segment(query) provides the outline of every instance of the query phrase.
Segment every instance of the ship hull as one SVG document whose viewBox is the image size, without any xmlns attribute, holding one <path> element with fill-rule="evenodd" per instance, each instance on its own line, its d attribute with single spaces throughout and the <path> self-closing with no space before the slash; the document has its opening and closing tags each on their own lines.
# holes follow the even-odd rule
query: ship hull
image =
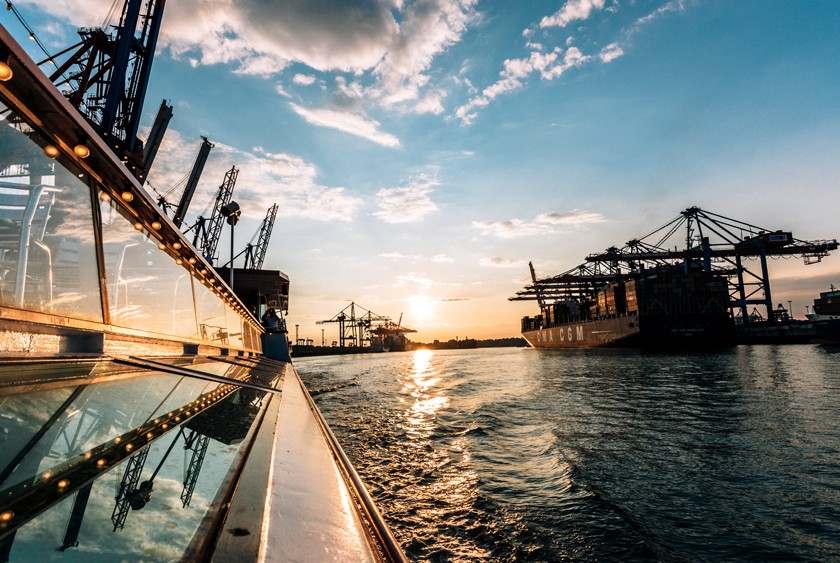
<svg viewBox="0 0 840 563">
<path fill-rule="evenodd" d="M 531 347 L 536 348 L 592 348 L 614 346 L 632 346 L 634 342 L 638 342 L 640 334 L 639 326 L 634 317 L 621 317 L 619 318 L 603 319 L 569 324 L 523 332 L 522 334 Z"/>
<path fill-rule="evenodd" d="M 524 331 L 522 334 L 531 347 L 549 349 L 578 349 L 608 347 L 633 347 L 653 349 L 687 349 L 725 347 L 734 344 L 734 329 L 729 322 L 708 322 L 686 323 L 675 324 L 659 319 L 644 319 L 640 321 L 636 315 L 627 316 L 581 322 L 575 322 L 553 327 Z"/>
</svg>

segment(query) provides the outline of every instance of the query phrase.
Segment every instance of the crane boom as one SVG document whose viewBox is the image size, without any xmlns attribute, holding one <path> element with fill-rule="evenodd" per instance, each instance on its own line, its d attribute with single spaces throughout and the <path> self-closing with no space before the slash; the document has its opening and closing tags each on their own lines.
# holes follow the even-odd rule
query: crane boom
<svg viewBox="0 0 840 563">
<path fill-rule="evenodd" d="M 197 157 L 181 198 L 179 204 L 173 217 L 173 222 L 180 227 L 184 220 L 199 180 L 207 160 L 210 151 L 214 146 L 206 137 L 202 136 L 203 141 Z"/>
<path fill-rule="evenodd" d="M 220 186 L 215 202 L 212 214 L 209 220 L 206 243 L 203 248 L 203 254 L 211 262 L 215 259 L 215 255 L 221 232 L 224 219 L 221 212 L 222 208 L 230 202 L 238 175 L 239 169 L 233 166 L 225 175 L 223 182 Z"/>
<path fill-rule="evenodd" d="M 144 169 L 143 143 L 136 137 L 144 102 L 165 4 L 165 0 L 148 0 L 143 11 L 144 0 L 125 0 L 116 35 L 107 33 L 102 28 L 87 28 L 79 30 L 81 41 L 57 56 L 65 55 L 75 49 L 49 78 L 57 86 L 69 86 L 71 90 L 67 95 L 68 100 L 84 115 L 118 156 L 125 161 L 131 172 L 139 178 Z M 41 63 L 54 62 L 54 56 Z"/>
<path fill-rule="evenodd" d="M 248 244 L 246 249 L 245 264 L 245 269 L 253 269 L 257 270 L 261 269 L 263 264 L 268 245 L 271 235 L 278 207 L 275 202 L 268 210 L 262 223 L 257 244 L 255 245 Z"/>
<path fill-rule="evenodd" d="M 173 107 L 164 100 L 163 100 L 160 107 L 148 138 L 144 148 L 142 166 L 141 170 L 137 177 L 141 180 L 145 180 L 156 156 L 163 139 L 166 130 L 173 114 Z"/>
</svg>

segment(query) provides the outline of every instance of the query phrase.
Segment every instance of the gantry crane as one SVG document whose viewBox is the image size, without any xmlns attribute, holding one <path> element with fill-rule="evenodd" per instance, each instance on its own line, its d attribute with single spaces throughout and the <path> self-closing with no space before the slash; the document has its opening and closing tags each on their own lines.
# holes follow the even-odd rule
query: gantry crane
<svg viewBox="0 0 840 563">
<path fill-rule="evenodd" d="M 258 241 L 256 245 L 248 243 L 245 250 L 245 269 L 249 269 L 258 270 L 262 268 L 277 212 L 278 206 L 275 202 L 268 210 L 259 230 Z"/>
<path fill-rule="evenodd" d="M 210 151 L 215 145 L 209 141 L 207 137 L 202 136 L 202 143 L 190 174 L 184 177 L 166 192 L 161 194 L 150 183 L 149 186 L 158 196 L 157 203 L 166 215 L 175 205 L 168 200 L 169 196 L 179 187 L 183 184 L 184 188 L 177 207 L 173 215 L 173 221 L 179 228 L 182 224 L 207 160 Z"/>
<path fill-rule="evenodd" d="M 339 347 L 354 346 L 363 347 L 371 345 L 371 330 L 378 323 L 389 323 L 391 318 L 378 315 L 352 302 L 329 320 L 316 321 L 316 324 L 339 323 Z M 356 313 L 358 308 L 361 313 L 358 317 Z"/>
<path fill-rule="evenodd" d="M 103 28 L 84 28 L 79 30 L 81 41 L 38 64 L 52 63 L 57 66 L 49 78 L 58 88 L 67 87 L 66 97 L 89 121 L 135 176 L 143 180 L 155 153 L 144 154 L 142 142 L 137 138 L 137 134 L 165 4 L 165 0 L 126 0 L 123 6 L 120 20 L 113 33 L 106 32 Z M 57 58 L 68 57 L 59 65 Z M 167 121 L 164 111 L 161 121 Z"/>
<path fill-rule="evenodd" d="M 209 218 L 199 216 L 195 224 L 186 231 L 194 230 L 193 244 L 202 251 L 205 258 L 212 264 L 216 258 L 216 252 L 224 220 L 222 210 L 231 200 L 238 176 L 239 170 L 235 165 L 226 173 L 215 199 L 213 210 Z"/>
<path fill-rule="evenodd" d="M 691 206 L 676 218 L 641 238 L 629 241 L 622 248 L 610 247 L 604 252 L 587 256 L 585 263 L 552 277 L 537 280 L 534 275 L 532 283 L 510 300 L 581 299 L 590 298 L 599 287 L 658 268 L 679 268 L 686 272 L 700 271 L 725 275 L 730 283 L 730 306 L 733 316 L 739 316 L 745 323 L 750 321 L 749 305 L 759 305 L 767 309 L 767 319 L 774 319 L 774 314 L 767 259 L 782 257 L 802 257 L 806 265 L 819 262 L 838 246 L 837 240 L 822 240 L 808 241 L 797 239 L 788 231 L 766 229 Z M 745 261 L 759 260 L 760 272 L 748 268 Z"/>
</svg>

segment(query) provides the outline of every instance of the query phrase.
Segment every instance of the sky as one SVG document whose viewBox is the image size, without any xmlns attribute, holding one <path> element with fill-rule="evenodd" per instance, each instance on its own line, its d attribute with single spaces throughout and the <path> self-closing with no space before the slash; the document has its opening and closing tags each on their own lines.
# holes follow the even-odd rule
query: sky
<svg viewBox="0 0 840 563">
<path fill-rule="evenodd" d="M 536 303 L 507 301 L 529 281 L 528 261 L 542 278 L 582 264 L 586 255 L 643 236 L 692 206 L 808 240 L 840 238 L 840 2 L 769 0 L 543 0 L 539 1 L 465 0 L 170 0 L 166 6 L 142 122 L 144 137 L 163 98 L 171 102 L 175 112 L 148 183 L 177 201 L 179 184 L 189 172 L 204 134 L 215 143 L 187 219 L 206 214 L 227 169 L 240 168 L 234 197 L 245 213 L 234 238 L 238 250 L 256 233 L 269 205 L 280 205 L 264 267 L 284 271 L 292 278 L 288 322 L 294 335 L 328 343 L 337 339 L 337 325 L 314 324 L 333 317 L 351 302 L 417 330 L 412 340 L 517 337 L 520 316 L 537 314 Z M 104 25 L 113 9 L 109 0 L 20 0 L 13 3 L 51 53 L 77 41 L 76 27 Z M 773 301 L 792 304 L 800 319 L 819 292 L 840 284 L 840 253 L 814 265 L 791 259 L 771 262 Z M 44 58 L 10 11 L 2 11 L 0 22 L 39 60 Z M 225 262 L 229 238 L 219 244 Z"/>
</svg>

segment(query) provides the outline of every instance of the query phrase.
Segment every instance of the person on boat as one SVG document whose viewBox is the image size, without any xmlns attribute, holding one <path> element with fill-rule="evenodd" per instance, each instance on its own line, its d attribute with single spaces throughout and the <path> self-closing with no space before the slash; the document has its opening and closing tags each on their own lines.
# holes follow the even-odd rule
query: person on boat
<svg viewBox="0 0 840 563">
<path fill-rule="evenodd" d="M 268 332 L 275 332 L 279 330 L 279 319 L 274 308 L 269 308 L 262 317 L 263 326 L 265 327 Z"/>
</svg>

